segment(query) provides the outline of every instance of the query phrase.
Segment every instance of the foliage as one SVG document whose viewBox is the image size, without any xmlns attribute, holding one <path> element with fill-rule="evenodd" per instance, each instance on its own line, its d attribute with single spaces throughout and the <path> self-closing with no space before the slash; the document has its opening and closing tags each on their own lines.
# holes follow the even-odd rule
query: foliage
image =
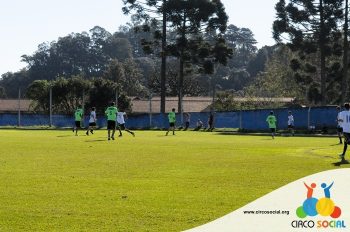
<svg viewBox="0 0 350 232">
<path fill-rule="evenodd" d="M 207 73 L 213 73 L 213 68 L 214 63 L 219 63 L 225 65 L 232 54 L 232 49 L 228 47 L 223 36 L 227 26 L 228 16 L 226 15 L 224 7 L 220 1 L 210 1 L 206 0 L 188 1 L 169 0 L 165 2 L 165 10 L 167 13 L 167 20 L 175 35 L 173 40 L 168 42 L 167 50 L 170 55 L 179 59 L 179 70 L 178 95 L 179 99 L 178 110 L 182 112 L 182 97 L 184 94 L 183 88 L 184 84 L 185 68 L 186 65 L 196 65 L 200 67 L 200 71 Z"/>
<path fill-rule="evenodd" d="M 107 105 L 108 107 L 110 103 L 110 102 L 115 101 L 116 97 L 116 93 L 117 85 L 114 81 L 102 78 L 97 78 L 92 80 L 91 87 L 89 91 L 89 99 L 86 105 L 87 108 L 94 107 L 96 107 L 97 112 L 102 113 L 103 113 Z M 119 93 L 118 96 L 118 108 L 122 109 L 125 111 L 131 112 L 131 100 L 123 93 Z"/>
<path fill-rule="evenodd" d="M 112 60 L 109 65 L 107 72 L 105 73 L 105 77 L 113 81 L 117 84 L 118 92 L 123 92 L 130 96 L 134 96 L 143 95 L 144 87 L 141 82 L 141 76 L 140 70 L 137 64 L 131 59 L 126 59 L 123 63 L 116 60 Z"/>
<path fill-rule="evenodd" d="M 101 78 L 86 80 L 78 76 L 69 79 L 59 78 L 53 81 L 41 80 L 36 80 L 28 87 L 26 97 L 36 101 L 36 103 L 33 110 L 49 112 L 49 92 L 52 87 L 52 93 L 53 111 L 57 113 L 64 113 L 69 114 L 73 112 L 78 105 L 83 105 L 86 107 L 96 107 L 99 112 L 103 112 L 106 106 L 108 106 L 111 101 L 115 101 L 116 88 L 117 86 L 114 81 Z M 125 110 L 130 111 L 131 109 L 131 102 L 125 95 L 121 93 L 118 98 L 118 102 Z"/>
<path fill-rule="evenodd" d="M 257 77 L 254 83 L 253 83 L 245 89 L 246 93 L 252 96 L 268 98 L 272 98 L 289 97 L 293 96 L 305 102 L 305 93 L 307 90 L 307 86 L 300 86 L 294 78 L 294 74 L 292 70 L 288 65 L 291 61 L 293 59 L 294 55 L 287 46 L 276 46 L 274 52 L 272 56 L 267 63 L 264 72 L 260 72 Z"/>
<path fill-rule="evenodd" d="M 312 90 L 308 95 L 316 102 L 318 97 L 324 105 L 329 100 L 328 91 L 328 83 L 332 81 L 328 77 L 329 73 L 329 69 L 332 64 L 328 61 L 331 56 L 339 56 L 342 52 L 340 43 L 341 41 L 341 33 L 339 30 L 339 21 L 341 21 L 343 16 L 342 9 L 343 11 L 342 0 L 294 0 L 286 4 L 285 0 L 280 0 L 276 5 L 276 10 L 277 18 L 273 25 L 273 36 L 277 42 L 281 42 L 285 39 L 288 39 L 288 44 L 291 49 L 298 52 L 300 63 L 304 64 L 298 72 L 299 78 L 303 79 L 311 77 L 312 81 L 309 85 Z M 306 63 L 313 69 L 317 69 L 317 72 L 310 73 L 305 65 Z M 317 78 L 319 73 L 320 79 Z"/>
<path fill-rule="evenodd" d="M 0 98 L 7 98 L 7 96 L 6 91 L 4 87 L 0 86 Z"/>
</svg>

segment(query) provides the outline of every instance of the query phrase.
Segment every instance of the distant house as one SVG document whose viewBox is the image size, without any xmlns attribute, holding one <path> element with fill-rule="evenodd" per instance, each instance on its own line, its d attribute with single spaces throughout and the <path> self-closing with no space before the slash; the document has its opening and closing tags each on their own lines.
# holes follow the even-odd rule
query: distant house
<svg viewBox="0 0 350 232">
<path fill-rule="evenodd" d="M 210 112 L 211 108 L 212 101 L 213 101 L 212 97 L 183 97 L 183 112 Z M 132 98 L 132 113 L 141 113 L 150 112 L 150 99 L 141 99 L 134 97 L 136 98 Z M 244 98 L 235 98 L 235 100 L 239 102 L 250 101 L 269 102 L 273 101 L 277 102 L 290 103 L 295 99 L 293 98 L 248 98 L 250 99 Z M 178 97 L 166 97 L 166 112 L 170 112 L 172 108 L 178 109 Z M 160 97 L 153 97 L 151 101 L 152 112 L 156 113 L 160 113 Z"/>
<path fill-rule="evenodd" d="M 211 108 L 212 101 L 212 97 L 183 97 L 183 112 L 210 112 Z M 132 107 L 132 113 L 150 113 L 150 105 L 152 108 L 151 112 L 156 113 L 160 113 L 160 97 L 153 97 L 150 104 L 150 99 L 141 99 L 137 97 L 131 97 Z M 30 106 L 33 100 L 21 99 L 20 104 L 17 99 L 0 99 L 0 112 L 17 112 L 19 108 L 23 112 L 30 112 L 31 110 Z M 172 108 L 178 109 L 178 97 L 166 97 L 166 112 L 170 112 Z M 271 101 L 282 102 L 287 103 L 292 102 L 293 98 L 273 98 L 275 99 L 267 98 L 255 98 L 253 99 L 249 99 L 249 101 Z M 235 100 L 240 102 L 248 100 L 245 98 L 236 98 Z"/>
<path fill-rule="evenodd" d="M 210 110 L 210 106 L 212 103 L 212 98 L 210 97 L 184 97 L 183 100 L 183 111 L 186 112 L 209 112 Z M 150 112 L 150 100 L 148 99 L 141 99 L 135 98 L 133 99 L 132 100 L 132 112 L 135 113 L 141 113 Z M 178 98 L 176 97 L 167 97 L 166 100 L 166 107 L 165 111 L 170 112 L 172 108 L 178 109 Z M 159 113 L 160 111 L 160 97 L 153 97 L 151 102 L 152 108 L 152 112 L 155 113 Z"/>
<path fill-rule="evenodd" d="M 30 105 L 32 101 L 32 100 L 25 99 L 21 99 L 20 103 L 18 100 L 19 99 L 0 99 L 0 112 L 17 112 L 18 110 L 19 109 L 24 112 L 29 112 L 30 110 Z"/>
</svg>

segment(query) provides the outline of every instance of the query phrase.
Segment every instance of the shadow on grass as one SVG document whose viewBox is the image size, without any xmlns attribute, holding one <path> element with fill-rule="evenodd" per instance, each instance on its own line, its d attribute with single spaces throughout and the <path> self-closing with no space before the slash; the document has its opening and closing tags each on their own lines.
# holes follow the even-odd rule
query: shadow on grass
<svg viewBox="0 0 350 232">
<path fill-rule="evenodd" d="M 208 133 L 214 133 L 216 135 L 234 135 L 238 136 L 236 135 L 242 136 L 240 135 L 247 136 L 271 136 L 271 133 L 248 133 L 232 132 L 219 132 L 213 131 Z M 276 134 L 277 137 L 281 137 L 280 134 Z M 207 132 L 209 131 L 205 131 L 203 132 Z"/>
<path fill-rule="evenodd" d="M 344 145 L 342 143 L 338 143 L 336 144 L 332 144 L 328 146 L 335 146 Z"/>
<path fill-rule="evenodd" d="M 337 167 L 340 167 L 342 165 L 350 164 L 349 161 L 345 160 L 343 160 L 338 162 L 332 163 L 332 164 Z"/>
<path fill-rule="evenodd" d="M 76 136 L 74 134 L 72 135 L 60 135 L 56 137 L 69 137 Z"/>
<path fill-rule="evenodd" d="M 84 142 L 95 142 L 108 141 L 107 139 L 95 139 L 91 140 L 87 140 Z"/>
</svg>

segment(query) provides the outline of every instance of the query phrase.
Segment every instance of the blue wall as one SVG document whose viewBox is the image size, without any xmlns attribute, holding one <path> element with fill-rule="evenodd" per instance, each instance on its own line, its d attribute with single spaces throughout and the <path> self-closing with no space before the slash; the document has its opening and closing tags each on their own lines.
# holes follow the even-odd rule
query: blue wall
<svg viewBox="0 0 350 232">
<path fill-rule="evenodd" d="M 246 110 L 248 111 L 226 112 L 215 112 L 214 123 L 215 128 L 239 128 L 242 122 L 242 128 L 250 130 L 263 130 L 267 129 L 266 118 L 271 110 Z M 337 114 L 335 107 L 316 107 L 310 109 L 310 125 L 314 125 L 317 128 L 321 128 L 325 126 L 333 128 L 337 126 L 335 121 Z M 28 126 L 49 125 L 49 116 L 41 114 L 21 114 L 21 126 Z M 131 128 L 147 128 L 150 124 L 149 114 L 131 115 L 127 120 L 127 126 Z M 300 108 L 291 110 L 295 120 L 295 128 L 307 128 L 308 124 L 308 114 L 309 108 Z M 53 115 L 53 125 L 57 127 L 72 127 L 74 123 L 73 115 Z M 18 114 L 0 114 L 0 126 L 17 126 L 18 122 Z M 275 109 L 274 111 L 278 121 L 277 124 L 279 129 L 287 128 L 287 118 L 289 109 Z M 152 127 L 157 127 L 159 128 L 168 127 L 167 115 L 156 114 L 152 114 Z M 201 119 L 206 127 L 209 113 L 191 113 L 191 120 L 190 127 L 195 127 L 198 119 Z M 100 128 L 106 126 L 106 120 L 104 116 L 99 116 L 97 123 Z M 180 115 L 177 115 L 177 126 L 181 126 L 181 122 Z M 84 125 L 88 125 L 88 117 L 85 117 Z"/>
</svg>

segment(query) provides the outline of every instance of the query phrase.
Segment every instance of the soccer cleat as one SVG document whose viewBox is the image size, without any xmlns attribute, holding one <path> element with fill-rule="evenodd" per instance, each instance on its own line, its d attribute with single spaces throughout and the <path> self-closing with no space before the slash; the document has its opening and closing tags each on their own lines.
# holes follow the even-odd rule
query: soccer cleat
<svg viewBox="0 0 350 232">
<path fill-rule="evenodd" d="M 117 137 L 122 137 L 122 134 L 121 134 Z"/>
<path fill-rule="evenodd" d="M 89 136 L 89 132 L 87 130 L 86 135 Z"/>
<path fill-rule="evenodd" d="M 110 140 L 110 137 L 108 137 L 108 140 Z"/>
<path fill-rule="evenodd" d="M 133 131 L 132 133 L 133 137 L 135 137 L 135 133 Z"/>
<path fill-rule="evenodd" d="M 112 137 L 111 136 L 112 140 L 116 140 L 114 139 L 116 138 Z"/>
<path fill-rule="evenodd" d="M 90 130 L 90 133 L 93 134 L 93 130 Z"/>
</svg>

